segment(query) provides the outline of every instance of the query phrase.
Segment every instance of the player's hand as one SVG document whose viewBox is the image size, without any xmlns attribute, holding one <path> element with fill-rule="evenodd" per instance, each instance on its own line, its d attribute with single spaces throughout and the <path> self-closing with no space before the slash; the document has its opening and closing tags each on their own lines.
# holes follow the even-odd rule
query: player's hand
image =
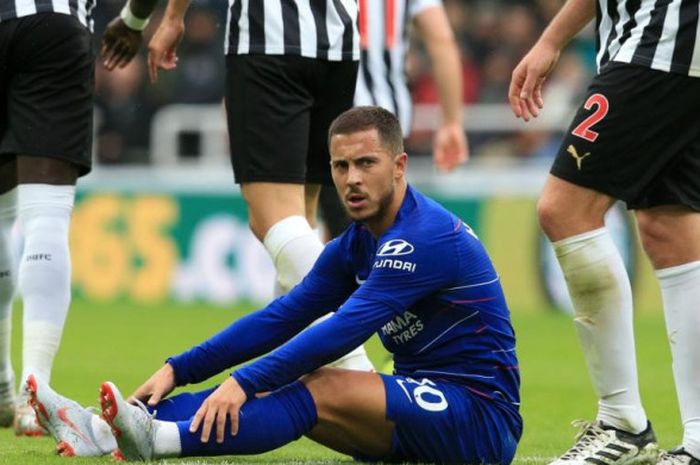
<svg viewBox="0 0 700 465">
<path fill-rule="evenodd" d="M 133 399 L 137 399 L 152 407 L 154 407 L 176 387 L 175 373 L 171 364 L 167 363 L 158 370 L 143 384 L 133 393 L 129 400 L 133 402 Z"/>
<path fill-rule="evenodd" d="M 176 54 L 176 50 L 181 41 L 185 31 L 184 20 L 181 18 L 164 18 L 156 31 L 149 44 L 148 67 L 151 82 L 156 82 L 158 75 L 158 69 L 170 70 L 174 69 L 177 65 L 178 58 Z"/>
<path fill-rule="evenodd" d="M 466 135 L 462 126 L 458 123 L 450 123 L 442 126 L 437 130 L 434 138 L 433 159 L 435 165 L 439 170 L 444 172 L 449 171 L 466 162 L 469 156 Z"/>
<path fill-rule="evenodd" d="M 142 32 L 133 30 L 126 26 L 120 17 L 116 17 L 108 24 L 102 37 L 102 43 L 100 52 L 105 68 L 111 71 L 117 67 L 122 68 L 128 64 L 139 51 L 142 41 Z"/>
<path fill-rule="evenodd" d="M 508 96 L 512 110 L 516 117 L 522 118 L 526 121 L 538 116 L 539 110 L 543 108 L 542 88 L 546 78 L 554 67 L 561 51 L 545 42 L 538 42 L 519 63 L 513 71 Z"/>
<path fill-rule="evenodd" d="M 202 430 L 200 439 L 202 443 L 208 442 L 213 427 L 215 427 L 216 443 L 223 443 L 227 416 L 230 417 L 231 427 L 231 436 L 237 435 L 239 420 L 239 411 L 241 407 L 247 399 L 246 395 L 236 380 L 230 375 L 204 402 L 196 413 L 191 423 L 189 431 L 194 434 L 202 425 Z"/>
</svg>

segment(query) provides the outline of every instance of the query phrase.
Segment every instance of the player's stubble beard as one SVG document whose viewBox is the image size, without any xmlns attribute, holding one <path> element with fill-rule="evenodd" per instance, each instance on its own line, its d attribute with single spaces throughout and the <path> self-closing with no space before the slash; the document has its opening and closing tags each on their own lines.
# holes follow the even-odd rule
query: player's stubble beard
<svg viewBox="0 0 700 465">
<path fill-rule="evenodd" d="M 345 210 L 349 217 L 354 221 L 362 222 L 364 223 L 373 222 L 381 219 L 386 213 L 390 204 L 391 204 L 395 194 L 395 187 L 393 183 L 389 187 L 388 191 L 378 200 L 377 207 L 374 212 L 369 212 L 364 215 L 360 214 L 355 214 L 350 210 L 345 202 L 342 202 Z M 360 192 L 351 189 L 351 193 Z"/>
</svg>

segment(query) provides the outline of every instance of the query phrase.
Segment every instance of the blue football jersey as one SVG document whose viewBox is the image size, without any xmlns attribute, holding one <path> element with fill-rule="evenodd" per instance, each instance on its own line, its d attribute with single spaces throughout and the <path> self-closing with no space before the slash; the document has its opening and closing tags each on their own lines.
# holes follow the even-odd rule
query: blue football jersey
<svg viewBox="0 0 700 465">
<path fill-rule="evenodd" d="M 232 373 L 249 397 L 258 392 L 276 389 L 342 356 L 361 344 L 374 333 L 378 334 L 387 350 L 393 354 L 396 373 L 404 376 L 439 379 L 460 384 L 474 394 L 497 402 L 519 418 L 519 374 L 514 333 L 498 276 L 483 246 L 470 227 L 444 208 L 409 186 L 403 203 L 392 226 L 377 239 L 360 223 L 353 224 L 340 236 L 327 245 L 311 271 L 289 294 L 274 301 L 264 309 L 242 318 L 209 340 L 180 355 L 169 359 L 175 370 L 178 384 L 202 381 L 226 368 L 264 354 L 268 354 Z M 330 312 L 335 312 L 333 316 L 314 326 L 306 327 L 313 321 Z"/>
</svg>

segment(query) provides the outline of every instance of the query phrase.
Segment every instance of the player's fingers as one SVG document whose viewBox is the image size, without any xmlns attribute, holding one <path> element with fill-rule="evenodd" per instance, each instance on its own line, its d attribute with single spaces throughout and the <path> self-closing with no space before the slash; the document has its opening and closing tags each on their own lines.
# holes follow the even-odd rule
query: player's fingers
<svg viewBox="0 0 700 465">
<path fill-rule="evenodd" d="M 148 58 L 148 68 L 149 76 L 151 83 L 155 83 L 157 81 L 158 77 L 157 65 L 153 51 L 149 51 Z"/>
<path fill-rule="evenodd" d="M 163 395 L 162 391 L 158 389 L 154 389 L 149 398 L 148 397 L 147 405 L 152 406 L 152 407 L 157 405 L 161 400 Z"/>
<path fill-rule="evenodd" d="M 116 69 L 117 67 L 121 67 L 120 65 L 125 57 L 125 53 L 123 49 L 120 49 L 119 53 L 117 53 L 113 56 L 111 64 L 113 69 Z"/>
<path fill-rule="evenodd" d="M 541 79 L 541 75 L 533 70 L 531 70 L 526 77 L 520 94 L 520 98 L 525 101 L 526 107 L 530 114 L 534 117 L 538 117 L 538 109 L 534 102 L 534 97 L 536 85 Z"/>
<path fill-rule="evenodd" d="M 194 433 L 198 430 L 203 418 L 204 418 L 207 409 L 207 405 L 206 400 L 200 407 L 195 414 L 190 425 L 189 430 L 190 433 Z"/>
<path fill-rule="evenodd" d="M 516 69 L 513 73 L 509 88 L 508 96 L 511 108 L 515 116 L 519 118 L 522 114 L 520 103 L 520 94 L 522 87 L 522 82 L 524 81 L 524 77 L 520 75 L 519 71 L 516 67 Z"/>
<path fill-rule="evenodd" d="M 544 103 L 542 91 L 544 83 L 546 79 L 546 77 L 542 77 L 538 82 L 536 87 L 535 90 L 534 96 L 535 102 L 540 109 L 544 108 Z"/>
<path fill-rule="evenodd" d="M 217 413 L 216 424 L 216 443 L 223 443 L 224 439 L 226 423 L 226 418 L 227 416 L 225 411 L 221 411 Z"/>
<path fill-rule="evenodd" d="M 111 46 L 111 42 L 108 42 L 106 38 L 103 38 L 101 45 L 100 52 L 100 56 L 102 57 L 103 61 L 108 51 L 110 50 Z"/>
<path fill-rule="evenodd" d="M 217 413 L 215 408 L 209 408 L 203 420 L 202 425 L 202 430 L 200 438 L 201 442 L 204 443 L 208 442 L 211 434 L 212 427 L 216 419 Z"/>
<path fill-rule="evenodd" d="M 135 403 L 131 401 L 134 399 L 137 399 L 141 401 L 148 398 L 148 391 L 145 383 L 137 388 L 128 400 L 131 403 Z"/>
<path fill-rule="evenodd" d="M 240 412 L 237 406 L 233 406 L 229 409 L 228 414 L 230 418 L 231 428 L 231 435 L 233 436 L 237 435 L 238 431 L 239 423 L 239 416 Z"/>
<path fill-rule="evenodd" d="M 122 54 L 121 44 L 117 41 L 108 53 L 104 64 L 107 69 L 111 71 L 115 68 Z"/>
</svg>

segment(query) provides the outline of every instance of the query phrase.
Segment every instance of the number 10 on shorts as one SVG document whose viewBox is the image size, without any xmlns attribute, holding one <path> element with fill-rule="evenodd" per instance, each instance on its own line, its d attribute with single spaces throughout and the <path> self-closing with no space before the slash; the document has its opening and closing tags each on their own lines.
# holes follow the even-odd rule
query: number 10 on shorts
<svg viewBox="0 0 700 465">
<path fill-rule="evenodd" d="M 447 409 L 448 403 L 443 393 L 435 387 L 435 383 L 430 380 L 425 378 L 420 380 L 416 380 L 409 377 L 403 379 L 396 379 L 396 381 L 411 402 L 415 401 L 418 406 L 427 411 L 434 412 L 439 412 Z"/>
</svg>

